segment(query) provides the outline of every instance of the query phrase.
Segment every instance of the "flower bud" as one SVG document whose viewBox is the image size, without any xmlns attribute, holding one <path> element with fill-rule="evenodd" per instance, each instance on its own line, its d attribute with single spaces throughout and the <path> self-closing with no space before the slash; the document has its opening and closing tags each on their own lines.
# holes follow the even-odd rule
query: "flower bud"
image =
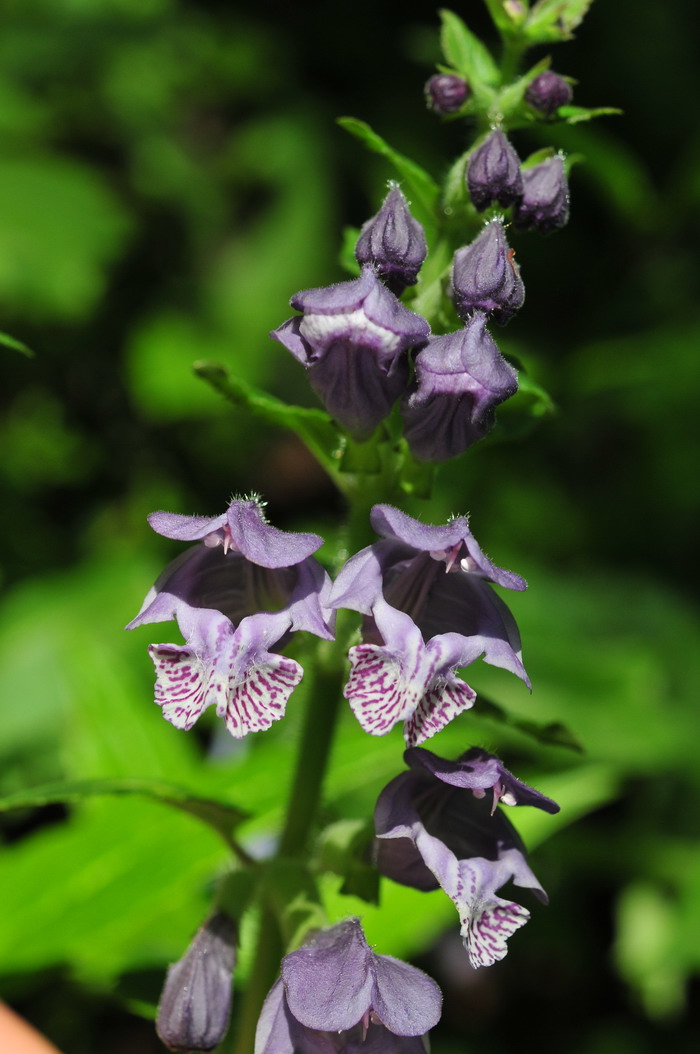
<svg viewBox="0 0 700 1054">
<path fill-rule="evenodd" d="M 472 154 L 467 171 L 467 185 L 473 203 L 477 211 L 482 211 L 495 200 L 504 208 L 514 203 L 522 193 L 523 184 L 518 155 L 502 131 L 495 129 L 487 138 Z"/>
<path fill-rule="evenodd" d="M 569 83 L 556 73 L 550 70 L 546 70 L 533 79 L 525 92 L 525 100 L 534 108 L 547 116 L 551 116 L 562 106 L 571 102 L 573 92 Z"/>
<path fill-rule="evenodd" d="M 466 321 L 475 309 L 490 314 L 499 323 L 504 325 L 523 304 L 525 292 L 513 251 L 509 249 L 502 221 L 495 219 L 486 225 L 477 238 L 469 245 L 457 251 L 454 257 L 452 277 L 455 307 L 462 321 Z"/>
<path fill-rule="evenodd" d="M 566 225 L 569 217 L 569 195 L 568 186 L 562 155 L 557 155 L 542 162 L 523 172 L 523 194 L 514 212 L 514 223 L 520 228 L 535 229 L 544 235 Z"/>
<path fill-rule="evenodd" d="M 431 77 L 425 85 L 424 90 L 428 107 L 438 114 L 448 114 L 458 111 L 469 97 L 470 91 L 469 86 L 465 80 L 458 76 L 450 74 L 438 74 Z"/>
<path fill-rule="evenodd" d="M 355 250 L 356 259 L 360 265 L 372 264 L 389 289 L 399 296 L 406 286 L 415 284 L 419 270 L 427 254 L 425 234 L 420 223 L 411 216 L 405 197 L 396 183 L 391 183 L 389 192 L 377 214 L 363 225 Z"/>
<path fill-rule="evenodd" d="M 211 1051 L 220 1043 L 228 1028 L 232 997 L 232 974 L 235 963 L 235 947 L 236 931 L 232 919 L 223 912 L 217 912 L 209 918 L 197 932 L 183 958 L 169 968 L 158 1008 L 156 1030 L 162 1042 L 172 1050 L 191 1051 Z"/>
</svg>

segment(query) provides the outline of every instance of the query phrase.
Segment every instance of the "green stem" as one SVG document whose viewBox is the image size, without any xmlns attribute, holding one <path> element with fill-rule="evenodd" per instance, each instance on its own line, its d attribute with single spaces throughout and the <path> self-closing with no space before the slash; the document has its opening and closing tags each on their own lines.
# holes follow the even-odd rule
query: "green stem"
<svg viewBox="0 0 700 1054">
<path fill-rule="evenodd" d="M 526 41 L 525 42 L 519 37 L 509 37 L 504 41 L 501 64 L 501 72 L 502 84 L 505 86 L 515 79 L 522 56 L 528 45 Z"/>
<path fill-rule="evenodd" d="M 252 1054 L 255 1043 L 255 1035 L 261 1007 L 277 973 L 283 949 L 277 921 L 273 911 L 269 905 L 263 905 L 255 957 L 245 993 L 241 1015 L 239 1019 L 235 1045 L 230 1049 L 236 1054 Z"/>
</svg>

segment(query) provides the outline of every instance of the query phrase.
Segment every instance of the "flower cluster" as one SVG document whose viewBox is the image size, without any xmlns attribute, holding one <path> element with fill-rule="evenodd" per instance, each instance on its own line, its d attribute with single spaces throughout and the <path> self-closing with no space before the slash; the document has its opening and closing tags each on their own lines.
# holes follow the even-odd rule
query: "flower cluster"
<svg viewBox="0 0 700 1054">
<path fill-rule="evenodd" d="M 548 897 L 528 865 L 524 846 L 516 832 L 497 805 L 532 805 L 552 814 L 560 810 L 556 803 L 515 778 L 495 756 L 474 747 L 452 763 L 422 748 L 411 748 L 403 754 L 410 770 L 391 781 L 379 796 L 375 811 L 375 863 L 381 873 L 395 881 L 425 891 L 440 888 L 453 900 L 460 916 L 462 938 L 473 968 L 490 965 L 506 956 L 508 937 L 528 921 L 529 911 L 519 904 L 495 895 L 508 882 L 531 891 L 546 905 Z"/>
<path fill-rule="evenodd" d="M 234 738 L 265 729 L 283 716 L 289 696 L 304 674 L 299 663 L 279 653 L 295 631 L 304 630 L 324 639 L 333 639 L 334 610 L 344 608 L 364 614 L 363 643 L 349 649 L 351 672 L 344 692 L 362 728 L 373 735 L 383 735 L 402 721 L 407 745 L 420 744 L 474 704 L 476 693 L 455 671 L 479 659 L 512 672 L 528 685 L 516 622 L 490 585 L 522 592 L 527 586 L 522 577 L 494 565 L 480 548 L 463 516 L 440 527 L 426 525 L 390 505 L 376 505 L 370 520 L 380 540 L 350 557 L 333 582 L 312 555 L 323 542 L 317 535 L 284 533 L 266 523 L 258 499 L 233 499 L 226 513 L 213 519 L 157 512 L 148 517 L 152 527 L 165 537 L 198 542 L 169 564 L 147 595 L 139 614 L 126 628 L 175 619 L 187 643 L 150 645 L 149 651 L 156 670 L 155 699 L 167 719 L 180 729 L 189 729 L 208 706 L 214 706 Z"/>
<path fill-rule="evenodd" d="M 506 322 L 524 301 L 524 288 L 500 222 L 489 223 L 481 236 L 455 256 L 453 281 L 455 306 L 465 326 L 460 331 L 431 337 L 428 322 L 409 310 L 396 298 L 404 288 L 415 283 L 427 251 L 423 229 L 410 213 L 408 204 L 397 184 L 393 184 L 378 214 L 363 226 L 355 251 L 362 268 L 361 278 L 299 293 L 290 302 L 302 315 L 290 319 L 271 333 L 306 369 L 311 385 L 329 412 L 355 439 L 367 439 L 400 397 L 405 436 L 414 456 L 423 461 L 442 461 L 460 454 L 489 431 L 494 421 L 494 409 L 517 391 L 517 374 L 500 353 L 484 325 L 490 313 L 498 322 Z M 408 352 L 414 351 L 412 382 Z"/>
</svg>

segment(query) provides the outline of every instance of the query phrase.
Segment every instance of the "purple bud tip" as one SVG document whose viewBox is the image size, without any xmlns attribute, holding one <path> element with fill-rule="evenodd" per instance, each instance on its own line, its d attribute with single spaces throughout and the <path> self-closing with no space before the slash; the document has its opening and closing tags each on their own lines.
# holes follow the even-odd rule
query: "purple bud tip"
<svg viewBox="0 0 700 1054">
<path fill-rule="evenodd" d="M 482 211 L 495 201 L 505 208 L 517 201 L 522 194 L 523 182 L 518 155 L 502 131 L 496 128 L 472 154 L 467 171 L 467 186 L 473 203 L 477 211 Z"/>
<path fill-rule="evenodd" d="M 556 155 L 524 171 L 523 176 L 523 194 L 514 212 L 514 222 L 519 228 L 534 229 L 543 234 L 547 234 L 565 225 L 569 217 L 569 197 L 568 184 L 562 156 Z"/>
<path fill-rule="evenodd" d="M 372 265 L 390 290 L 397 296 L 408 286 L 416 283 L 418 273 L 427 255 L 427 246 L 424 231 L 419 222 L 412 217 L 405 197 L 396 183 L 392 183 L 389 191 L 378 213 L 363 225 L 356 247 L 355 254 L 360 265 Z"/>
<path fill-rule="evenodd" d="M 471 244 L 455 252 L 452 277 L 455 307 L 461 319 L 465 322 L 476 309 L 490 314 L 498 323 L 505 324 L 522 305 L 525 291 L 518 267 L 514 259 L 514 253 L 508 245 L 503 224 L 498 218 L 488 223 Z"/>
<path fill-rule="evenodd" d="M 458 111 L 469 97 L 470 91 L 469 86 L 465 80 L 458 76 L 449 74 L 438 74 L 431 77 L 425 85 L 424 90 L 428 107 L 438 114 L 449 114 Z"/>
<path fill-rule="evenodd" d="M 568 82 L 554 71 L 546 70 L 533 79 L 527 89 L 525 96 L 526 101 L 534 108 L 547 116 L 551 116 L 562 106 L 571 102 L 572 96 L 572 89 Z"/>
</svg>

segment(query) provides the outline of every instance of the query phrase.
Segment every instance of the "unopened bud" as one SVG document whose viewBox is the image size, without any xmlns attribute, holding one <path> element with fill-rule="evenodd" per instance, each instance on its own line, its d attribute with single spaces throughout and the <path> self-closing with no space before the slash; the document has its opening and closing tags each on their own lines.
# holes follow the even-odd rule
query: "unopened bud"
<svg viewBox="0 0 700 1054">
<path fill-rule="evenodd" d="M 495 129 L 487 138 L 472 154 L 467 171 L 467 185 L 473 203 L 477 211 L 482 211 L 495 200 L 504 208 L 514 203 L 521 196 L 523 185 L 518 155 L 502 131 Z"/>
<path fill-rule="evenodd" d="M 526 90 L 525 99 L 531 106 L 547 116 L 551 116 L 562 106 L 571 102 L 572 96 L 572 89 L 568 82 L 554 71 L 546 70 L 535 77 Z"/>
<path fill-rule="evenodd" d="M 183 958 L 169 968 L 158 1008 L 156 1030 L 163 1043 L 174 1051 L 211 1051 L 220 1043 L 228 1030 L 232 998 L 232 975 L 235 963 L 236 928 L 230 917 L 222 912 L 217 912 L 209 918 L 197 932 Z"/>
<path fill-rule="evenodd" d="M 509 249 L 502 221 L 495 219 L 486 225 L 477 238 L 469 245 L 457 251 L 454 257 L 452 279 L 455 307 L 461 319 L 465 322 L 475 309 L 491 314 L 498 323 L 505 324 L 523 304 L 525 292 L 513 251 Z"/>
<path fill-rule="evenodd" d="M 412 217 L 405 198 L 397 183 L 392 183 L 390 190 L 377 214 L 363 225 L 355 250 L 356 258 L 361 265 L 369 264 L 375 267 L 377 272 L 391 291 L 399 295 L 406 286 L 415 284 L 419 270 L 427 254 L 425 234 L 420 223 Z"/>
<path fill-rule="evenodd" d="M 458 111 L 469 97 L 470 91 L 469 86 L 463 78 L 450 74 L 438 74 L 431 77 L 425 85 L 424 90 L 428 107 L 438 114 L 448 114 Z"/>
<path fill-rule="evenodd" d="M 544 235 L 566 225 L 569 217 L 569 196 L 568 185 L 562 157 L 557 155 L 542 162 L 523 172 L 523 195 L 514 212 L 514 221 L 517 227 L 535 229 Z"/>
</svg>

